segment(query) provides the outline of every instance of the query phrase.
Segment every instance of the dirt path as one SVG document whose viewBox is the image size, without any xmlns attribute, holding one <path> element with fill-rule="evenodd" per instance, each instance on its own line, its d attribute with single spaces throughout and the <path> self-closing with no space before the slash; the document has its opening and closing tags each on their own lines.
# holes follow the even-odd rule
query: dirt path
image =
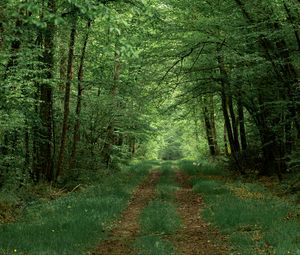
<svg viewBox="0 0 300 255">
<path fill-rule="evenodd" d="M 138 221 L 139 215 L 141 211 L 146 205 L 155 195 L 155 186 L 160 176 L 159 172 L 151 172 L 147 179 L 140 185 L 134 193 L 127 209 L 122 213 L 122 216 L 115 227 L 111 232 L 108 239 L 103 241 L 95 250 L 90 253 L 92 255 L 129 255 L 134 254 L 132 247 L 132 243 L 136 237 L 139 231 L 139 225 Z"/>
<path fill-rule="evenodd" d="M 173 241 L 177 251 L 176 255 L 199 255 L 203 254 L 210 255 L 219 255 L 228 254 L 229 250 L 224 244 L 224 237 L 216 230 L 200 218 L 199 207 L 203 203 L 201 197 L 194 193 L 191 187 L 188 183 L 188 176 L 181 172 L 176 172 L 176 178 L 177 182 L 183 187 L 177 191 L 176 196 L 176 200 L 178 208 L 178 211 L 182 219 L 183 224 L 183 228 L 180 229 L 172 241 Z"/>
</svg>

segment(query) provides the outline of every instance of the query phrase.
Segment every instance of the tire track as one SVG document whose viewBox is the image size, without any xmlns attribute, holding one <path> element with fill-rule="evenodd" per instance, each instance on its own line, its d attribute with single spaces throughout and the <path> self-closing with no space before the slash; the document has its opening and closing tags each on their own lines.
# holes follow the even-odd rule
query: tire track
<svg viewBox="0 0 300 255">
<path fill-rule="evenodd" d="M 141 211 L 155 195 L 155 186 L 159 179 L 160 173 L 156 171 L 152 171 L 149 175 L 145 181 L 139 186 L 133 194 L 132 198 L 126 210 L 122 214 L 121 218 L 115 225 L 108 238 L 100 243 L 89 255 L 128 255 L 135 254 L 132 245 L 134 240 L 137 236 L 139 232 L 139 215 Z"/>
</svg>

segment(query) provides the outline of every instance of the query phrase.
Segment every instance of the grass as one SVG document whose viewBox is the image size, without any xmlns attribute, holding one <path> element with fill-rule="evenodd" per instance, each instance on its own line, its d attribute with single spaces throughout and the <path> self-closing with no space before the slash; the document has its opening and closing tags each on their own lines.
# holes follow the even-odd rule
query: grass
<svg viewBox="0 0 300 255">
<path fill-rule="evenodd" d="M 149 233 L 170 234 L 174 233 L 180 226 L 180 219 L 177 213 L 177 209 L 173 204 L 174 194 L 178 187 L 175 183 L 174 176 L 174 172 L 172 166 L 172 162 L 167 161 L 162 164 L 160 170 L 161 172 L 161 176 L 156 188 L 156 199 L 152 201 L 145 207 L 141 213 L 140 220 L 141 229 L 145 233 Z"/>
<path fill-rule="evenodd" d="M 197 192 L 201 193 L 206 203 L 206 207 L 203 213 L 205 219 L 215 224 L 224 234 L 229 236 L 230 240 L 234 247 L 235 254 L 276 254 L 280 255 L 289 254 L 300 255 L 300 226 L 296 216 L 299 209 L 296 205 L 274 196 L 267 189 L 256 183 L 251 183 L 233 182 L 227 183 L 222 181 L 211 179 L 205 179 L 205 177 L 195 177 L 192 179 L 193 189 Z M 184 163 L 187 167 L 186 171 L 190 173 L 198 173 L 200 171 L 196 165 L 194 170 L 191 169 L 191 164 Z M 220 170 L 216 170 L 216 173 Z"/>
<path fill-rule="evenodd" d="M 175 254 L 175 249 L 171 241 L 165 239 L 167 234 L 168 235 L 175 233 L 181 227 L 181 220 L 173 203 L 175 196 L 174 194 L 178 187 L 175 182 L 174 177 L 173 163 L 168 161 L 162 163 L 160 168 L 161 176 L 156 188 L 156 198 L 147 205 L 142 211 L 140 215 L 140 224 L 142 236 L 138 237 L 134 242 L 134 246 L 137 251 L 137 254 L 142 255 L 171 255 Z"/>
<path fill-rule="evenodd" d="M 214 161 L 209 162 L 207 161 L 202 160 L 200 161 L 182 160 L 177 162 L 178 168 L 183 170 L 187 173 L 191 175 L 201 174 L 204 175 L 219 176 L 223 176 L 228 175 L 228 173 L 225 169 L 224 171 L 224 167 L 220 162 Z"/>
<path fill-rule="evenodd" d="M 178 185 L 175 180 L 174 176 L 175 172 L 174 173 L 172 162 L 166 162 L 162 163 L 160 170 L 161 174 L 160 179 L 156 187 L 156 198 L 160 200 L 165 201 L 174 202 L 175 197 L 175 193 L 178 188 Z"/>
<path fill-rule="evenodd" d="M 150 236 L 152 235 L 148 236 L 138 237 L 135 241 L 134 246 L 137 251 L 137 255 L 174 255 L 175 251 L 173 245 L 170 241 L 162 239 L 156 236 Z"/>
<path fill-rule="evenodd" d="M 40 255 L 45 254 L 58 255 L 84 254 L 101 240 L 105 238 L 108 231 L 112 225 L 113 221 L 117 219 L 121 212 L 126 206 L 131 196 L 132 191 L 144 177 L 147 171 L 151 168 L 151 164 L 140 164 L 132 167 L 130 171 L 122 171 L 113 175 L 105 177 L 99 184 L 84 191 L 70 194 L 55 200 L 43 203 L 38 203 L 29 207 L 26 211 L 25 215 L 17 222 L 10 224 L 4 224 L 0 226 L 0 254 L 28 254 L 32 255 L 36 254 Z"/>
<path fill-rule="evenodd" d="M 171 234 L 176 232 L 181 225 L 181 221 L 177 213 L 176 207 L 172 203 L 164 202 L 159 200 L 155 200 L 150 202 L 148 206 L 141 211 L 140 221 L 140 225 L 143 233 L 147 234 L 151 233 L 160 234 Z"/>
</svg>

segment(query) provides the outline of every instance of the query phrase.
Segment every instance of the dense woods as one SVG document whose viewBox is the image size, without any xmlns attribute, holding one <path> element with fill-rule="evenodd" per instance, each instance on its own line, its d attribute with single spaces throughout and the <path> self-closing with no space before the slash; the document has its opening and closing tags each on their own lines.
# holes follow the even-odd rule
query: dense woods
<svg viewBox="0 0 300 255">
<path fill-rule="evenodd" d="M 189 0 L 0 0 L 0 254 L 102 254 L 182 255 L 199 254 L 300 254 L 300 207 L 300 0 Z"/>
<path fill-rule="evenodd" d="M 134 158 L 159 158 L 166 159 L 220 157 L 227 159 L 232 169 L 242 174 L 253 171 L 262 175 L 277 175 L 280 180 L 286 172 L 298 173 L 299 166 L 300 108 L 299 80 L 300 54 L 300 5 L 298 1 L 244 1 L 240 0 L 183 2 L 179 0 L 154 1 L 83 1 L 71 0 L 23 1 L 3 0 L 0 7 L 0 78 L 1 82 L 0 149 L 0 184 L 2 189 L 17 189 L 23 185 L 42 182 L 65 182 L 86 173 L 106 169 L 116 170 Z M 295 177 L 295 185 L 300 180 Z"/>
</svg>

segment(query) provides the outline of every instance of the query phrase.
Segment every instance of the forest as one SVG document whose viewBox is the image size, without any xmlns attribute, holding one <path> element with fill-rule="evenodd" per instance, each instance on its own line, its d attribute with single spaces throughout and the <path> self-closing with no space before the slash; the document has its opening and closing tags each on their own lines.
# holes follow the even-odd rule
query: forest
<svg viewBox="0 0 300 255">
<path fill-rule="evenodd" d="M 227 254 L 300 254 L 300 0 L 188 0 L 0 0 L 0 255 L 50 254 L 174 255 Z"/>
</svg>

